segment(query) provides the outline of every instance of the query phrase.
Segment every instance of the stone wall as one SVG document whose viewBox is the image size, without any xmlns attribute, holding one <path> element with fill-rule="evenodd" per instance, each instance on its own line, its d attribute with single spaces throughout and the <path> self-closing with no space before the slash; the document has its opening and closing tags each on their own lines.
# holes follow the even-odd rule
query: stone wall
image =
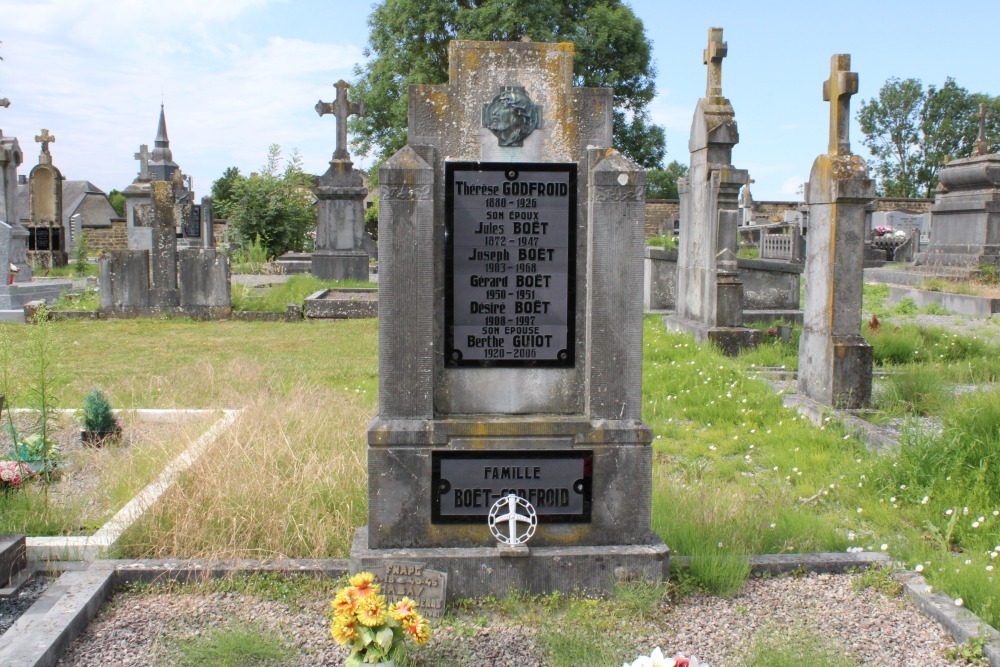
<svg viewBox="0 0 1000 667">
<path fill-rule="evenodd" d="M 769 222 L 783 222 L 785 212 L 797 212 L 802 204 L 800 201 L 753 201 L 753 208 L 755 219 L 760 217 L 765 216 Z"/>
<path fill-rule="evenodd" d="M 659 200 L 646 200 L 645 219 L 645 239 L 663 235 L 668 231 L 672 233 L 674 220 L 679 220 L 679 199 Z"/>
<path fill-rule="evenodd" d="M 884 212 L 893 211 L 899 211 L 916 214 L 920 214 L 929 212 L 934 201 L 933 199 L 917 198 L 878 198 L 876 201 L 876 211 Z"/>
<path fill-rule="evenodd" d="M 125 218 L 114 218 L 110 226 L 94 227 L 84 227 L 83 232 L 88 248 L 92 251 L 107 251 L 128 248 L 127 229 L 127 222 Z"/>
</svg>

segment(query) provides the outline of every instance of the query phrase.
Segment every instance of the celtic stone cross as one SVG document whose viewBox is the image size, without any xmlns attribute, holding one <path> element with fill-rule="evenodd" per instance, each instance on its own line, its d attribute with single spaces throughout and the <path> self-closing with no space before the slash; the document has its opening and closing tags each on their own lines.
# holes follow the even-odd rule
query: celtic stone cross
<svg viewBox="0 0 1000 667">
<path fill-rule="evenodd" d="M 49 151 L 48 144 L 56 141 L 56 137 L 50 134 L 47 129 L 43 128 L 40 135 L 35 135 L 35 141 L 42 144 L 42 148 L 41 149 L 42 153 L 48 155 Z"/>
<path fill-rule="evenodd" d="M 703 51 L 703 63 L 708 66 L 707 71 L 707 86 L 706 95 L 707 99 L 722 97 L 721 78 L 721 72 L 722 60 L 727 56 L 727 43 L 722 40 L 723 28 L 711 27 L 709 31 L 708 47 Z"/>
<path fill-rule="evenodd" d="M 341 80 L 334 85 L 337 91 L 335 100 L 331 103 L 327 103 L 320 101 L 315 105 L 315 109 L 319 115 L 332 114 L 337 120 L 337 139 L 336 150 L 333 155 L 334 160 L 349 160 L 350 156 L 347 149 L 347 120 L 350 115 L 366 115 L 366 106 L 364 102 L 358 103 L 347 101 L 346 91 L 349 86 L 345 81 Z"/>
<path fill-rule="evenodd" d="M 850 96 L 858 92 L 858 74 L 850 71 L 851 56 L 847 54 L 835 54 L 831 59 L 831 78 L 823 83 L 823 100 L 831 102 L 830 115 L 829 144 L 828 152 L 833 155 L 847 155 L 851 154 L 849 136 L 850 110 Z"/>
<path fill-rule="evenodd" d="M 142 144 L 139 151 L 134 154 L 134 158 L 140 162 L 140 171 L 139 178 L 142 180 L 149 180 L 149 159 L 151 156 L 148 149 L 148 145 Z"/>
<path fill-rule="evenodd" d="M 979 128 L 977 140 L 973 149 L 972 156 L 979 156 L 989 154 L 989 142 L 986 136 L 986 120 L 993 117 L 994 113 L 986 111 L 986 103 L 980 103 L 980 111 L 972 116 L 979 119 Z"/>
</svg>

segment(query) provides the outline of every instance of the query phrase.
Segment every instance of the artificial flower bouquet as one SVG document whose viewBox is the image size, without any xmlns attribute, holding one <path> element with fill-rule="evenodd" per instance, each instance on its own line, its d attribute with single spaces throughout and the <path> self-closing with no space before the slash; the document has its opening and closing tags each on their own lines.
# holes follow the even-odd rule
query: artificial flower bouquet
<svg viewBox="0 0 1000 667">
<path fill-rule="evenodd" d="M 0 460 L 0 491 L 4 491 L 21 488 L 25 481 L 31 480 L 37 477 L 36 473 L 29 467 L 22 462 L 10 460 Z"/>
<path fill-rule="evenodd" d="M 338 591 L 332 604 L 334 615 L 331 628 L 332 637 L 342 646 L 350 646 L 351 652 L 345 663 L 346 667 L 360 667 L 365 664 L 389 663 L 402 658 L 405 653 L 404 640 L 408 636 L 418 645 L 423 645 L 431 637 L 429 622 L 417 612 L 415 601 L 405 597 L 397 603 L 388 605 L 385 596 L 380 594 L 380 586 L 374 583 L 374 575 L 365 571 L 350 578 L 349 585 Z"/>
<path fill-rule="evenodd" d="M 673 658 L 669 658 L 664 655 L 657 646 L 649 656 L 640 656 L 632 664 L 624 663 L 622 667 L 709 667 L 708 663 L 703 663 L 693 656 L 689 658 L 679 654 Z"/>
</svg>

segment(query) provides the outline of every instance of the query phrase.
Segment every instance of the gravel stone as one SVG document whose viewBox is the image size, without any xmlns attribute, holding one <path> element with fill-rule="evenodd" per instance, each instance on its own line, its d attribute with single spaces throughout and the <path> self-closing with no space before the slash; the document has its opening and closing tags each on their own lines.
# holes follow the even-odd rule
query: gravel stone
<svg viewBox="0 0 1000 667">
<path fill-rule="evenodd" d="M 17 620 L 45 591 L 52 581 L 46 576 L 36 576 L 14 596 L 9 598 L 0 598 L 0 635 L 6 632 Z"/>
<path fill-rule="evenodd" d="M 809 575 L 796 577 L 750 579 L 737 596 L 730 599 L 698 593 L 665 603 L 648 623 L 624 623 L 619 637 L 627 661 L 658 646 L 666 652 L 694 654 L 714 667 L 738 667 L 757 637 L 786 633 L 793 627 L 803 627 L 853 657 L 857 664 L 901 667 L 956 666 L 964 663 L 948 661 L 943 652 L 955 644 L 942 628 L 919 612 L 905 597 L 888 598 L 874 589 L 853 590 L 852 575 Z M 329 600 L 314 600 L 303 610 L 241 594 L 194 594 L 128 593 L 120 594 L 73 644 L 58 664 L 63 667 L 87 667 L 169 664 L 173 647 L 219 628 L 257 623 L 281 636 L 294 656 L 287 664 L 291 666 L 342 666 L 346 653 L 329 637 L 327 613 Z M 459 614 L 433 622 L 434 634 L 429 644 L 412 653 L 418 664 L 428 666 L 543 667 L 546 659 L 534 639 L 535 627 L 524 627 L 506 617 Z"/>
</svg>

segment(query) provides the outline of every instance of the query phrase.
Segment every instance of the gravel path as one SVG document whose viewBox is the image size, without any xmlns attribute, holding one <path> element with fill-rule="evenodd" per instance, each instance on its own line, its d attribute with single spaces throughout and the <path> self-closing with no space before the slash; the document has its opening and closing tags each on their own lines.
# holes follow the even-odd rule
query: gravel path
<svg viewBox="0 0 1000 667">
<path fill-rule="evenodd" d="M 15 596 L 8 598 L 0 598 L 0 635 L 7 631 L 14 622 L 41 596 L 51 583 L 50 578 L 43 576 L 36 576 Z"/>
<path fill-rule="evenodd" d="M 656 646 L 676 652 L 694 653 L 714 667 L 737 667 L 757 637 L 815 636 L 838 652 L 851 654 L 855 664 L 903 667 L 962 665 L 944 658 L 945 649 L 954 645 L 949 636 L 902 597 L 888 598 L 873 589 L 853 591 L 850 575 L 810 575 L 801 577 L 755 579 L 748 582 L 740 594 L 731 599 L 697 594 L 667 604 L 647 623 L 625 623 L 614 641 L 627 652 L 621 658 L 631 660 Z M 63 667 L 151 665 L 168 665 L 177 645 L 193 641 L 216 628 L 248 626 L 267 629 L 281 636 L 294 657 L 280 664 L 321 667 L 343 665 L 343 654 L 329 636 L 326 616 L 327 600 L 317 600 L 304 610 L 294 611 L 282 603 L 264 601 L 242 594 L 196 594 L 130 593 L 120 595 L 74 643 L 59 664 Z M 481 609 L 434 622 L 434 638 L 414 655 L 421 666 L 543 667 L 546 661 L 533 639 L 533 631 L 498 613 L 483 617 Z"/>
</svg>

